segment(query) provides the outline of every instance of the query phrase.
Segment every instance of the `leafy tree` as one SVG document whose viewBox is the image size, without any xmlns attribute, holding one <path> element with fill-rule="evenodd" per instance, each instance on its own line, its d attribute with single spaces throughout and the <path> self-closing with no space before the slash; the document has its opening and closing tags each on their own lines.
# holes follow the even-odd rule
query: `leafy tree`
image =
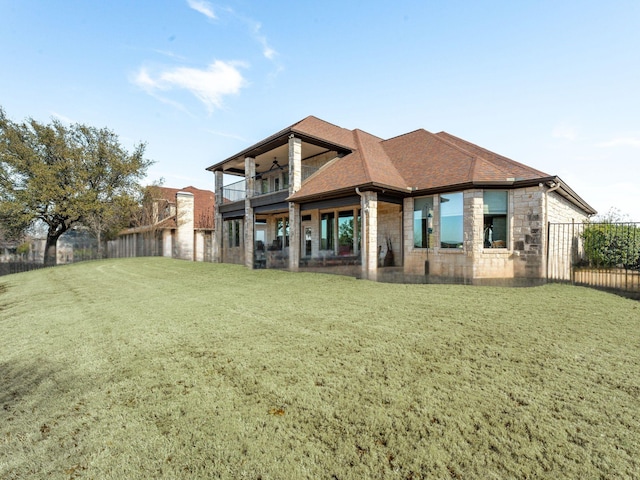
<svg viewBox="0 0 640 480">
<path fill-rule="evenodd" d="M 99 129 L 81 124 L 66 126 L 56 119 L 46 125 L 32 119 L 19 123 L 11 122 L 0 107 L 0 220 L 8 231 L 18 231 L 38 222 L 43 222 L 46 226 L 45 266 L 56 264 L 56 246 L 58 238 L 76 224 L 83 224 L 93 230 L 101 241 L 103 235 L 114 231 L 128 222 L 126 209 L 122 206 L 131 204 L 139 191 L 138 181 L 143 178 L 151 162 L 144 158 L 145 144 L 141 143 L 130 153 L 120 145 L 117 135 L 106 128 Z"/>
<path fill-rule="evenodd" d="M 615 207 L 610 207 L 608 211 L 603 214 L 599 214 L 591 219 L 592 223 L 607 223 L 626 222 L 630 222 L 631 220 L 628 214 L 624 213 L 619 209 Z"/>
</svg>

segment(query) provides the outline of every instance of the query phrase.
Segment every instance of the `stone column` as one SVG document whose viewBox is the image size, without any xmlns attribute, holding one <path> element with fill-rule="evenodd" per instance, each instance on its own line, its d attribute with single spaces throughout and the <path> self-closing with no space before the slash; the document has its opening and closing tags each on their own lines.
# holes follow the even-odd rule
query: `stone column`
<svg viewBox="0 0 640 480">
<path fill-rule="evenodd" d="M 377 216 L 378 204 L 376 192 L 362 192 L 361 197 L 362 225 L 362 277 L 376 282 L 377 278 L 378 251 L 377 230 Z"/>
<path fill-rule="evenodd" d="M 302 178 L 301 166 L 302 154 L 302 143 L 301 139 L 296 138 L 292 135 L 289 139 L 289 195 L 293 194 L 301 188 Z"/>
<path fill-rule="evenodd" d="M 298 271 L 301 254 L 301 238 L 300 205 L 289 201 L 289 270 L 294 271 Z M 289 139 L 289 194 L 291 195 L 300 189 L 302 177 L 301 169 L 302 151 L 302 140 L 291 135 Z"/>
<path fill-rule="evenodd" d="M 245 205 L 244 240 L 245 266 L 251 269 L 254 267 L 254 253 L 255 241 L 254 237 L 255 219 L 254 211 L 251 205 L 251 198 L 254 194 L 255 190 L 255 158 L 245 157 L 245 182 L 246 188 Z"/>
<path fill-rule="evenodd" d="M 222 263 L 223 243 L 223 222 L 222 215 L 219 208 L 223 203 L 223 171 L 217 171 L 214 173 L 215 183 L 215 193 L 214 216 L 214 229 L 212 245 L 212 261 L 216 263 Z"/>
</svg>

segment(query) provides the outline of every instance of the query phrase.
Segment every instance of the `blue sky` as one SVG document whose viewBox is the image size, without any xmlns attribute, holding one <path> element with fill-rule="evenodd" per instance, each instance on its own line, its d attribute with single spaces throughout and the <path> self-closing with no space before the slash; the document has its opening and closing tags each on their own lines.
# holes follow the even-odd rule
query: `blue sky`
<svg viewBox="0 0 640 480">
<path fill-rule="evenodd" d="M 612 206 L 640 222 L 640 3 L 636 1 L 508 0 L 500 1 L 339 1 L 307 2 L 234 0 L 227 2 L 192 0 L 124 1 L 116 0 L 0 0 L 0 104 L 16 122 L 31 117 L 45 122 L 53 118 L 113 129 L 128 149 L 141 140 L 147 143 L 147 156 L 157 163 L 149 170 L 149 182 L 163 177 L 167 186 L 213 188 L 213 175 L 204 169 L 310 114 L 346 128 L 359 128 L 386 139 L 421 127 L 436 133 L 442 130 L 561 178 L 602 214 Z"/>
</svg>

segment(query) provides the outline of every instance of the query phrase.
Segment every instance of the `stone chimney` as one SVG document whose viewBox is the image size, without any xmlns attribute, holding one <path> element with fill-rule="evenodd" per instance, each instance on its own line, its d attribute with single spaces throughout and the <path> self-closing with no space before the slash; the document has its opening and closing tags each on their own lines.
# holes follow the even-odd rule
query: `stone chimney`
<svg viewBox="0 0 640 480">
<path fill-rule="evenodd" d="M 177 225 L 176 240 L 176 258 L 193 261 L 194 257 L 194 194 L 181 191 L 176 194 L 176 221 Z"/>
</svg>

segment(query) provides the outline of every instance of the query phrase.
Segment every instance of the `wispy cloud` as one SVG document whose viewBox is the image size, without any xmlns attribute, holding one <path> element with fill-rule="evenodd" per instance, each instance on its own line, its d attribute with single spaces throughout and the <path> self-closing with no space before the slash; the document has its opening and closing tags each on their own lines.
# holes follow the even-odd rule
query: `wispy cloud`
<svg viewBox="0 0 640 480">
<path fill-rule="evenodd" d="M 154 49 L 153 51 L 158 54 L 162 55 L 169 58 L 176 59 L 181 61 L 185 61 L 187 59 L 183 56 L 175 53 L 171 51 L 166 50 Z"/>
<path fill-rule="evenodd" d="M 204 130 L 207 132 L 217 136 L 233 139 L 245 142 L 247 142 L 247 140 L 243 137 L 239 135 L 235 134 L 228 133 L 212 130 Z"/>
<path fill-rule="evenodd" d="M 262 25 L 258 22 L 254 22 L 252 28 L 252 33 L 257 42 L 261 45 L 262 49 L 263 56 L 269 60 L 273 60 L 277 55 L 277 51 L 270 46 L 268 41 L 265 35 L 261 31 Z"/>
<path fill-rule="evenodd" d="M 214 10 L 212 5 L 208 2 L 204 0 L 187 0 L 189 7 L 198 12 L 213 20 L 217 18 Z"/>
<path fill-rule="evenodd" d="M 605 148 L 618 147 L 627 147 L 640 148 L 640 137 L 619 137 L 608 141 L 596 144 L 596 146 Z"/>
<path fill-rule="evenodd" d="M 239 69 L 245 65 L 239 62 L 230 62 L 216 61 L 205 69 L 200 69 L 185 67 L 179 67 L 165 70 L 154 76 L 146 68 L 142 67 L 131 81 L 150 94 L 154 94 L 160 91 L 167 91 L 175 89 L 181 89 L 189 91 L 204 104 L 210 112 L 217 108 L 221 108 L 223 96 L 238 94 L 241 88 L 245 86 L 246 82 Z"/>
<path fill-rule="evenodd" d="M 571 141 L 574 141 L 578 139 L 578 129 L 574 126 L 570 125 L 566 123 L 561 123 L 554 128 L 552 132 L 552 137 L 555 138 L 563 139 Z"/>
</svg>

